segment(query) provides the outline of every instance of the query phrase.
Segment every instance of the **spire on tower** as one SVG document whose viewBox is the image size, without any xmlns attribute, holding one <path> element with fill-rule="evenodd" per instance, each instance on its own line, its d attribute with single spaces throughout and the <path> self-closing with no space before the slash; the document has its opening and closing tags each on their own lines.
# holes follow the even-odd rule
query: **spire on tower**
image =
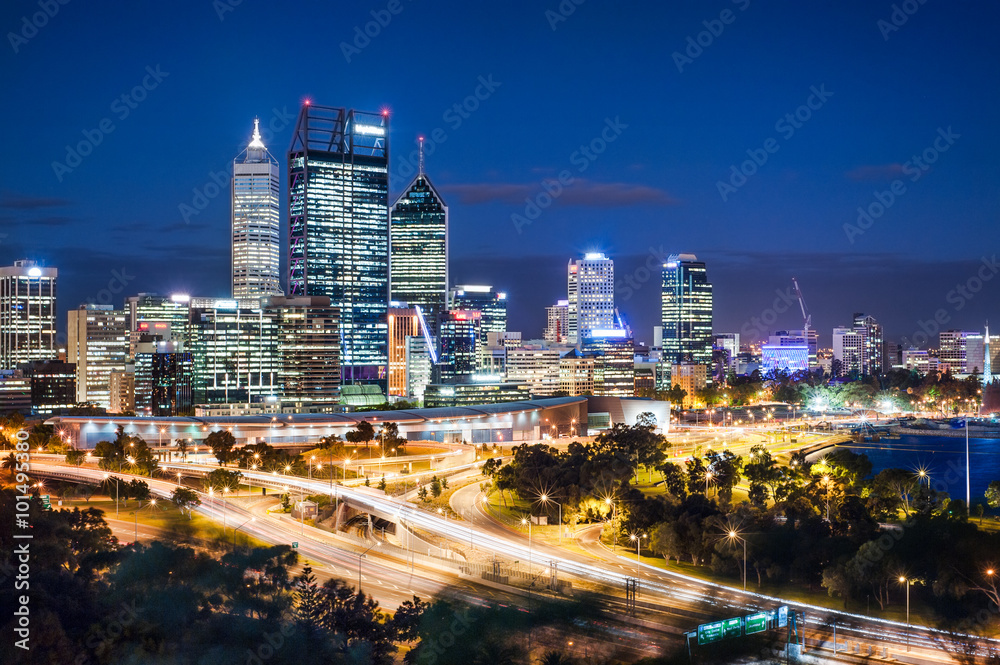
<svg viewBox="0 0 1000 665">
<path fill-rule="evenodd" d="M 261 140 L 261 136 L 259 130 L 259 118 L 255 118 L 254 123 L 254 130 L 251 141 L 248 147 L 250 149 L 266 150 L 266 149 Z"/>
<path fill-rule="evenodd" d="M 424 174 L 424 154 L 423 150 L 424 142 L 424 137 L 418 137 L 419 147 L 418 171 L 418 175 L 423 176 Z"/>
</svg>

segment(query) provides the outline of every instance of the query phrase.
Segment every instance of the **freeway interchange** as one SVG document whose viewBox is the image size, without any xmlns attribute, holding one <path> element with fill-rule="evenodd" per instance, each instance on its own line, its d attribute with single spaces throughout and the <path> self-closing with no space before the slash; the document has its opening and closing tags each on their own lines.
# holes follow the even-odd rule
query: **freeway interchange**
<svg viewBox="0 0 1000 665">
<path fill-rule="evenodd" d="M 451 505 L 465 520 L 448 519 L 404 500 L 367 489 L 335 484 L 334 491 L 355 510 L 381 516 L 449 543 L 466 544 L 507 562 L 530 562 L 527 572 L 543 584 L 531 585 L 540 591 L 554 568 L 559 576 L 584 587 L 615 617 L 626 615 L 625 590 L 627 582 L 639 576 L 640 582 L 636 613 L 629 623 L 677 636 L 707 621 L 788 605 L 801 614 L 810 645 L 824 643 L 829 651 L 835 624 L 841 652 L 845 650 L 844 641 L 889 648 L 896 658 L 927 662 L 950 662 L 947 651 L 961 641 L 979 639 L 926 627 L 846 613 L 729 587 L 639 562 L 634 557 L 611 552 L 598 541 L 593 525 L 575 533 L 580 552 L 533 542 L 524 534 L 509 530 L 486 513 L 478 499 L 478 487 L 475 483 L 456 492 Z M 195 509 L 207 517 L 270 544 L 297 544 L 297 550 L 319 573 L 358 583 L 385 606 L 393 607 L 415 595 L 425 598 L 444 596 L 480 605 L 495 602 L 530 607 L 530 587 L 526 603 L 524 590 L 485 582 L 471 574 L 474 568 L 401 551 L 367 533 L 366 540 L 338 535 L 202 493 L 202 504 Z M 240 470 L 250 484 L 308 494 L 330 494 L 329 481 Z M 105 476 L 133 477 L 90 468 L 35 461 L 31 464 L 34 474 L 72 481 L 100 482 Z M 168 462 L 160 466 L 171 476 L 178 472 L 196 475 L 214 467 Z M 167 498 L 177 485 L 169 481 L 144 478 L 154 494 Z M 473 464 L 463 474 L 479 473 Z M 907 641 L 913 652 L 905 653 Z M 989 640 L 996 649 L 1000 641 Z"/>
</svg>

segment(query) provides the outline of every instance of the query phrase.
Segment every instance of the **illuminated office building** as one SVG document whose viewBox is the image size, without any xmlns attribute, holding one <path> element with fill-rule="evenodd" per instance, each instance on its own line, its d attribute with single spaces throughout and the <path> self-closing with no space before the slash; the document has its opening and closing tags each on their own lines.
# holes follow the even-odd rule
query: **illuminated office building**
<svg viewBox="0 0 1000 665">
<path fill-rule="evenodd" d="M 868 376 L 877 376 L 883 373 L 884 361 L 884 341 L 882 327 L 873 317 L 860 313 L 855 313 L 852 327 L 840 326 L 833 329 L 833 363 L 836 369 L 834 373 L 840 376 L 846 376 L 853 373 Z"/>
<path fill-rule="evenodd" d="M 568 300 L 559 300 L 555 305 L 546 307 L 546 326 L 543 337 L 548 342 L 556 344 L 562 344 L 568 342 L 568 329 L 569 313 Z"/>
<path fill-rule="evenodd" d="M 448 309 L 454 310 L 477 311 L 481 313 L 481 323 L 482 341 L 486 341 L 488 332 L 502 333 L 507 331 L 507 294 L 496 290 L 494 287 L 485 285 L 458 285 L 449 290 Z"/>
<path fill-rule="evenodd" d="M 0 369 L 14 369 L 20 364 L 38 360 L 51 360 L 57 357 L 56 336 L 56 287 L 58 272 L 57 268 L 43 267 L 31 260 L 17 260 L 13 266 L 0 267 Z"/>
<path fill-rule="evenodd" d="M 533 396 L 550 396 L 560 389 L 560 351 L 556 349 L 549 349 L 536 345 L 531 346 L 507 349 L 505 363 L 506 378 L 508 382 L 526 384 Z"/>
<path fill-rule="evenodd" d="M 255 119 L 252 138 L 247 148 L 234 160 L 231 198 L 232 254 L 231 258 L 232 280 L 232 294 L 235 299 L 280 295 L 279 184 L 278 163 L 261 141 L 258 119 Z"/>
<path fill-rule="evenodd" d="M 282 403 L 306 411 L 322 410 L 340 402 L 340 336 L 339 313 L 327 297 L 307 297 L 291 298 L 276 296 L 263 300 L 263 316 L 272 318 L 277 325 L 269 328 L 277 334 L 278 378 L 278 397 Z M 263 348 L 271 348 L 264 343 Z"/>
<path fill-rule="evenodd" d="M 288 156 L 289 182 L 289 294 L 293 296 L 327 296 L 340 311 L 341 367 L 342 383 L 378 384 L 384 390 L 387 377 L 387 312 L 389 285 L 388 114 L 369 113 L 348 109 L 316 106 L 306 103 L 300 111 Z"/>
<path fill-rule="evenodd" d="M 428 325 L 434 326 L 447 305 L 449 277 L 448 262 L 448 207 L 423 170 L 423 161 L 421 157 L 419 173 L 393 205 L 390 214 L 390 300 L 405 302 L 411 307 L 420 307 Z M 432 327 L 431 335 L 437 331 Z"/>
<path fill-rule="evenodd" d="M 712 284 L 708 281 L 705 264 L 692 254 L 674 254 L 669 257 L 663 267 L 661 301 L 662 337 L 662 348 L 663 360 L 668 363 L 692 362 L 709 366 L 712 360 L 713 340 L 713 295 Z"/>
<path fill-rule="evenodd" d="M 388 332 L 389 336 L 388 353 L 388 397 L 405 398 L 409 393 L 409 384 L 407 376 L 407 352 L 410 338 L 422 336 L 418 315 L 414 308 L 391 307 L 388 311 Z"/>
<path fill-rule="evenodd" d="M 567 341 L 572 344 L 580 343 L 596 329 L 606 330 L 615 328 L 614 281 L 614 262 L 602 253 L 587 253 L 584 258 L 569 261 L 567 272 Z"/>
<path fill-rule="evenodd" d="M 634 397 L 635 393 L 635 353 L 633 340 L 624 329 L 608 329 L 606 330 L 592 330 L 590 336 L 584 338 L 581 348 L 583 355 L 594 357 L 594 396 Z"/>
<path fill-rule="evenodd" d="M 129 334 L 126 313 L 121 310 L 116 310 L 110 305 L 82 305 L 77 309 L 68 311 L 67 361 L 76 366 L 76 402 L 81 403 L 90 403 L 105 409 L 111 409 L 111 374 L 116 371 L 124 371 L 129 355 Z"/>
<path fill-rule="evenodd" d="M 159 417 L 193 415 L 193 379 L 194 361 L 191 353 L 187 352 L 183 341 L 167 341 L 160 339 L 158 335 L 140 334 L 135 346 L 134 384 L 134 409 L 137 415 Z"/>
<path fill-rule="evenodd" d="M 466 310 L 449 310 L 441 315 L 439 322 L 439 345 L 438 362 L 435 367 L 437 383 L 447 383 L 467 379 L 477 372 L 477 359 L 480 346 L 482 315 L 480 311 Z"/>
<path fill-rule="evenodd" d="M 151 293 L 140 293 L 134 296 L 127 297 L 125 301 L 125 309 L 130 337 L 129 357 L 134 356 L 136 344 L 141 334 L 159 335 L 165 341 L 186 339 L 190 312 L 190 297 L 185 294 L 176 294 L 169 296 L 163 296 Z"/>
</svg>

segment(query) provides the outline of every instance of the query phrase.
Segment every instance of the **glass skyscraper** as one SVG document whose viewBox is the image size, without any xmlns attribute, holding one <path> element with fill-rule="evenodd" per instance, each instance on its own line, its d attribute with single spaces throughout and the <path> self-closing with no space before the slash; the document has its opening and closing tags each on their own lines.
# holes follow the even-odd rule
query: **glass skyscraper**
<svg viewBox="0 0 1000 665">
<path fill-rule="evenodd" d="M 707 365 L 711 363 L 713 346 L 713 295 L 712 284 L 708 281 L 705 264 L 692 254 L 673 254 L 663 266 L 661 311 L 662 319 L 662 345 L 664 361 L 670 363 L 690 362 Z"/>
<path fill-rule="evenodd" d="M 430 332 L 435 335 L 438 318 L 445 309 L 449 282 L 448 263 L 448 207 L 423 171 L 421 158 L 421 170 L 392 207 L 390 226 L 390 300 L 406 303 L 410 307 L 420 307 L 429 326 L 434 326 Z"/>
<path fill-rule="evenodd" d="M 385 389 L 387 376 L 388 348 L 387 314 L 389 283 L 388 138 L 388 115 L 306 104 L 301 109 L 288 156 L 289 184 L 289 290 L 291 296 L 327 296 L 340 311 L 341 343 L 341 373 L 343 383 L 376 383 Z"/>
<path fill-rule="evenodd" d="M 235 159 L 232 184 L 232 294 L 234 298 L 256 298 L 280 294 L 279 187 L 278 163 L 262 143 L 259 131 L 259 121 L 255 119 L 252 139 L 247 148 Z"/>
<path fill-rule="evenodd" d="M 614 297 L 614 261 L 601 253 L 587 253 L 583 259 L 570 260 L 567 271 L 568 314 L 566 335 L 569 342 L 574 344 L 581 343 L 592 334 L 593 330 L 608 330 L 616 328 Z"/>
<path fill-rule="evenodd" d="M 20 364 L 38 360 L 54 360 L 57 354 L 56 343 L 56 285 L 58 273 L 56 268 L 42 267 L 32 260 L 17 260 L 12 267 L 0 267 L 0 369 L 14 369 Z"/>
</svg>

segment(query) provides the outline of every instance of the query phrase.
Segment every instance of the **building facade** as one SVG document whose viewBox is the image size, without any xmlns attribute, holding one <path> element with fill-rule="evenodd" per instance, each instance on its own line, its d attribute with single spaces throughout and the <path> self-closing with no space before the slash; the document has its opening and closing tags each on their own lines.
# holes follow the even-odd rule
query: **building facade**
<svg viewBox="0 0 1000 665">
<path fill-rule="evenodd" d="M 439 343 L 438 362 L 435 368 L 435 382 L 440 383 L 458 382 L 469 378 L 477 371 L 482 336 L 481 325 L 482 312 L 473 310 L 449 310 L 441 315 L 439 322 Z"/>
<path fill-rule="evenodd" d="M 410 307 L 419 307 L 428 325 L 435 325 L 441 313 L 446 310 L 449 282 L 448 207 L 421 167 L 419 173 L 392 206 L 390 214 L 390 300 L 404 302 Z M 429 333 L 436 334 L 436 329 L 432 328 Z"/>
<path fill-rule="evenodd" d="M 126 311 L 116 310 L 110 305 L 82 305 L 77 309 L 68 311 L 67 360 L 76 366 L 76 403 L 90 403 L 108 410 L 111 406 L 111 374 L 116 371 L 124 371 L 129 356 L 129 333 Z"/>
<path fill-rule="evenodd" d="M 15 261 L 13 266 L 0 267 L 0 369 L 14 369 L 20 364 L 38 360 L 54 360 L 57 354 L 56 333 L 56 302 L 58 269 L 50 267 L 42 267 L 37 262 L 26 259 Z"/>
<path fill-rule="evenodd" d="M 391 307 L 388 311 L 388 332 L 389 336 L 388 353 L 388 397 L 393 398 L 404 398 L 408 396 L 409 390 L 407 371 L 408 338 L 421 336 L 422 332 L 420 328 L 419 318 L 415 309 L 411 308 L 397 308 Z"/>
<path fill-rule="evenodd" d="M 633 340 L 625 330 L 593 330 L 590 337 L 584 338 L 581 348 L 584 355 L 594 356 L 594 389 L 592 393 L 596 396 L 631 397 L 635 396 L 635 357 Z"/>
<path fill-rule="evenodd" d="M 555 344 L 563 344 L 568 342 L 568 300 L 558 300 L 556 304 L 552 306 L 546 307 L 546 327 L 543 336 L 547 342 Z"/>
<path fill-rule="evenodd" d="M 876 376 L 884 373 L 884 339 L 881 325 L 873 317 L 860 313 L 855 313 L 852 327 L 840 326 L 833 329 L 833 372 L 840 376 L 846 376 L 854 373 L 866 376 Z"/>
<path fill-rule="evenodd" d="M 505 359 L 506 381 L 527 384 L 532 396 L 550 396 L 560 389 L 560 352 L 556 349 L 550 349 L 539 346 L 531 346 L 507 349 Z"/>
<path fill-rule="evenodd" d="M 669 257 L 663 268 L 661 301 L 662 339 L 663 360 L 669 363 L 692 362 L 708 366 L 712 360 L 713 332 L 713 285 L 708 281 L 705 263 L 692 254 L 674 254 Z"/>
<path fill-rule="evenodd" d="M 374 113 L 305 104 L 300 111 L 288 156 L 289 182 L 289 292 L 291 296 L 326 296 L 340 312 L 341 352 L 341 381 L 386 387 L 388 358 L 387 315 L 389 286 L 388 113 Z"/>
<path fill-rule="evenodd" d="M 570 260 L 567 269 L 567 329 L 566 336 L 569 343 L 577 344 L 591 335 L 592 330 L 615 328 L 614 281 L 614 261 L 601 253 L 587 253 L 583 259 Z"/>
<path fill-rule="evenodd" d="M 255 118 L 252 138 L 246 149 L 234 160 L 231 187 L 231 215 L 232 249 L 231 255 L 232 293 L 233 298 L 257 298 L 281 294 L 280 281 L 280 241 L 279 234 L 280 212 L 280 188 L 278 163 L 261 141 L 259 121 Z"/>
</svg>

